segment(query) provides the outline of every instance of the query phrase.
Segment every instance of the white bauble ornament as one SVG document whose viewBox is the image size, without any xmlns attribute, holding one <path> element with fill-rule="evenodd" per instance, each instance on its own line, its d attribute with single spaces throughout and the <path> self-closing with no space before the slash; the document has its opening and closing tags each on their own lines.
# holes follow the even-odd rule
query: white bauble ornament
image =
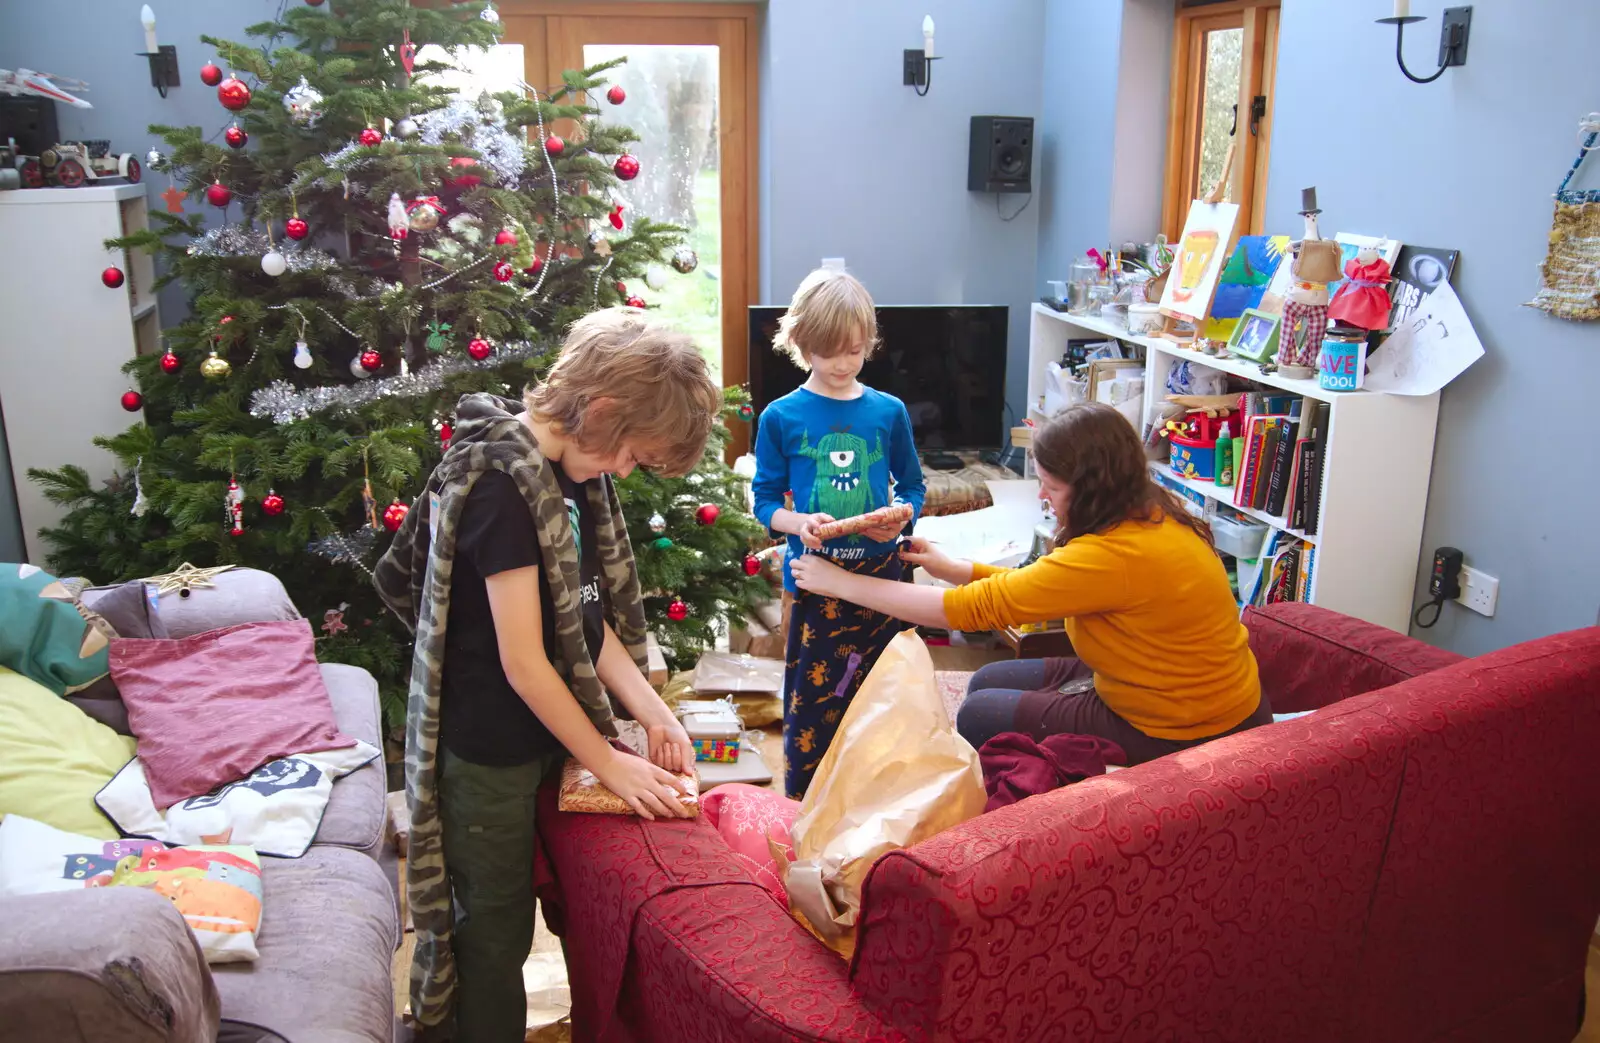
<svg viewBox="0 0 1600 1043">
<path fill-rule="evenodd" d="M 660 290 L 666 285 L 667 273 L 664 267 L 653 263 L 647 269 L 644 276 L 645 283 L 651 290 Z"/>
<path fill-rule="evenodd" d="M 351 374 L 359 379 L 366 379 L 370 378 L 372 374 L 361 365 L 361 355 L 358 354 L 351 359 L 349 367 Z"/>
<path fill-rule="evenodd" d="M 499 23 L 500 16 L 491 2 L 481 13 L 482 20 L 494 24 Z"/>
<path fill-rule="evenodd" d="M 405 117 L 394 124 L 393 129 L 395 136 L 405 140 L 414 137 L 418 132 L 418 127 L 414 120 L 409 117 Z"/>
<path fill-rule="evenodd" d="M 302 369 L 307 369 L 312 366 L 313 360 L 307 343 L 303 340 L 298 340 L 295 345 L 295 353 L 293 357 L 293 362 L 296 367 Z"/>
<path fill-rule="evenodd" d="M 282 100 L 285 109 L 295 123 L 308 128 L 315 126 L 323 114 L 324 96 L 302 76 L 298 84 L 285 93 Z"/>
<path fill-rule="evenodd" d="M 272 250 L 262 256 L 261 264 L 262 270 L 267 274 L 274 277 L 281 276 L 287 269 L 287 261 L 283 254 L 275 250 Z"/>
</svg>

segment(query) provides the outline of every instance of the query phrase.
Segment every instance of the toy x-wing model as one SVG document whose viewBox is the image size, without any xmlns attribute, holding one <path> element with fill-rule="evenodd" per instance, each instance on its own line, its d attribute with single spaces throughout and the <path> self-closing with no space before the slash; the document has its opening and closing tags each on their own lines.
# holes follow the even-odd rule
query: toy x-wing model
<svg viewBox="0 0 1600 1043">
<path fill-rule="evenodd" d="M 0 68 L 0 95 L 20 96 L 25 95 L 40 97 L 86 109 L 92 109 L 92 104 L 70 92 L 85 92 L 89 88 L 86 82 L 27 69 L 8 70 Z"/>
</svg>

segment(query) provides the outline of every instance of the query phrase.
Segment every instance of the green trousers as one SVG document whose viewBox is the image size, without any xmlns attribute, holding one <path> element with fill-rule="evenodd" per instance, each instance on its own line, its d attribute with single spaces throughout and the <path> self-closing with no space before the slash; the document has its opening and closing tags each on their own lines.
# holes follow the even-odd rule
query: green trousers
<svg viewBox="0 0 1600 1043">
<path fill-rule="evenodd" d="M 533 888 L 536 791 L 556 759 L 549 756 L 521 766 L 491 767 L 466 762 L 441 747 L 439 786 L 444 852 L 455 908 L 453 947 L 458 977 L 455 993 L 454 1040 L 458 1043 L 521 1043 L 526 1030 L 526 1003 L 522 970 L 533 944 L 535 907 Z"/>
</svg>

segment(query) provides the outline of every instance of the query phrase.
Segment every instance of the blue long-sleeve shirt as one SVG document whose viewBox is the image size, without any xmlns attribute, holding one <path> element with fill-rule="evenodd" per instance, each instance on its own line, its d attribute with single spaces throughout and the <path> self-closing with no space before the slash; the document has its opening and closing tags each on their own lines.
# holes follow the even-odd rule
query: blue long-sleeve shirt
<svg viewBox="0 0 1600 1043">
<path fill-rule="evenodd" d="M 898 398 L 867 387 L 857 399 L 839 400 L 823 396 L 802 387 L 770 403 L 759 416 L 755 446 L 756 474 L 753 484 L 756 517 L 770 529 L 773 513 L 785 505 L 785 493 L 793 492 L 794 510 L 801 513 L 825 512 L 837 519 L 861 514 L 894 503 L 911 504 L 914 519 L 921 513 L 925 487 L 907 410 Z M 838 560 L 860 560 L 894 551 L 896 541 L 878 542 L 859 534 L 826 541 L 823 553 Z M 798 536 L 791 534 L 784 572 L 785 589 L 796 592 L 788 562 L 806 551 Z"/>
</svg>

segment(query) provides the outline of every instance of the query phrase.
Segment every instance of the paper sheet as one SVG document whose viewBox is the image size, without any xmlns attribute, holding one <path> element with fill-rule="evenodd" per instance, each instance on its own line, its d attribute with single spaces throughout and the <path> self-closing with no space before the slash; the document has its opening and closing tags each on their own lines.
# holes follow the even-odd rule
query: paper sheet
<svg viewBox="0 0 1600 1043">
<path fill-rule="evenodd" d="M 929 539 L 950 556 L 998 566 L 1015 566 L 1027 557 L 1033 546 L 1033 529 L 1042 516 L 1038 495 L 1038 480 L 1007 480 L 985 482 L 993 499 L 993 506 L 959 514 L 919 518 L 913 534 Z M 914 581 L 932 585 L 944 585 L 919 568 Z"/>
<path fill-rule="evenodd" d="M 1456 293 L 1448 282 L 1444 282 L 1424 299 L 1409 319 L 1386 340 L 1370 362 L 1365 384 L 1366 389 L 1404 395 L 1430 395 L 1436 393 L 1484 354 L 1484 349 Z"/>
</svg>

